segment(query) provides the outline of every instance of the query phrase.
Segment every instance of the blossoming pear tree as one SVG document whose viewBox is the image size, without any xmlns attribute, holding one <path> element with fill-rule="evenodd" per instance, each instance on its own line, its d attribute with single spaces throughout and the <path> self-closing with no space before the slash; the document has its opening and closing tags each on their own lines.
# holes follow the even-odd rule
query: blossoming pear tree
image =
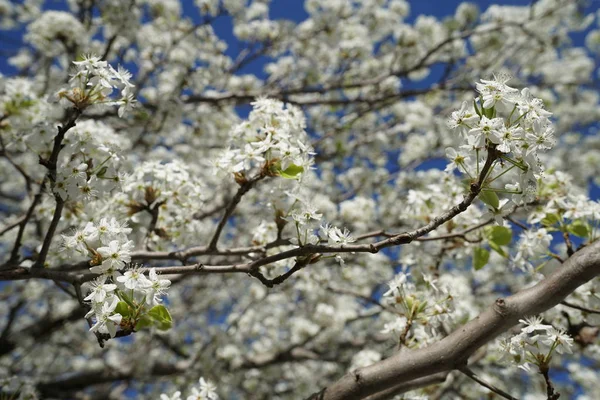
<svg viewBox="0 0 600 400">
<path fill-rule="evenodd" d="M 599 93 L 600 17 L 593 5 L 575 0 L 538 0 L 521 6 L 461 4 L 445 18 L 413 14 L 408 0 L 305 0 L 306 18 L 278 19 L 269 0 L 130 0 L 0 1 L 0 24 L 5 68 L 0 79 L 0 393 L 1 399 L 480 399 L 593 399 L 600 391 L 600 281 L 600 204 L 596 201 L 600 179 Z M 5 46 L 16 35 L 20 46 Z"/>
</svg>

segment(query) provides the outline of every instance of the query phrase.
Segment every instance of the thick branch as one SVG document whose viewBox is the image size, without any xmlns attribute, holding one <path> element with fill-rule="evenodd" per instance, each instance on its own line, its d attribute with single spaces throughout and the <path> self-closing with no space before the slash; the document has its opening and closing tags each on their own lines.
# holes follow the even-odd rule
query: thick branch
<svg viewBox="0 0 600 400">
<path fill-rule="evenodd" d="M 371 366 L 347 374 L 334 384 L 311 397 L 313 399 L 331 400 L 338 399 L 361 399 L 401 383 L 461 367 L 476 350 L 513 326 L 523 317 L 541 313 L 557 305 L 577 288 L 600 274 L 600 241 L 577 252 L 558 269 L 536 285 L 504 299 L 500 298 L 489 308 L 477 317 L 442 340 L 422 349 L 398 353 Z"/>
</svg>

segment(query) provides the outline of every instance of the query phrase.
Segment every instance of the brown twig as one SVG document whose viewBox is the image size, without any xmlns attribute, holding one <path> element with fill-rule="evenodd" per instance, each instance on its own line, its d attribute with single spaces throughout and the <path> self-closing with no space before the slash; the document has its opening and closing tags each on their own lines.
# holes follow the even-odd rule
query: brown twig
<svg viewBox="0 0 600 400">
<path fill-rule="evenodd" d="M 244 195 L 253 188 L 256 183 L 266 177 L 266 175 L 262 173 L 254 177 L 241 184 L 240 188 L 238 190 L 228 205 L 223 216 L 220 221 L 212 238 L 208 246 L 208 249 L 213 250 L 217 249 L 217 244 L 223 229 L 227 223 L 229 218 L 232 214 Z"/>
<path fill-rule="evenodd" d="M 577 305 L 566 301 L 563 301 L 559 304 L 575 309 L 591 314 L 600 314 L 600 310 L 596 310 Z"/>
<path fill-rule="evenodd" d="M 519 400 L 512 396 L 503 390 L 491 384 L 486 382 L 475 374 L 469 367 L 465 366 L 459 369 L 459 371 L 468 377 L 482 386 L 497 394 L 502 397 L 509 400 Z"/>
</svg>

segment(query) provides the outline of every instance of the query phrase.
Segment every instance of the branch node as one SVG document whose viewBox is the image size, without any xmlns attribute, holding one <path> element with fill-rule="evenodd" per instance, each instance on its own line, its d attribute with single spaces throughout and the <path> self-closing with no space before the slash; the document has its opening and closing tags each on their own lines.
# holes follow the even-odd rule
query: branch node
<svg viewBox="0 0 600 400">
<path fill-rule="evenodd" d="M 499 298 L 495 301 L 494 306 L 494 311 L 501 315 L 505 315 L 508 313 L 508 309 L 506 303 L 506 302 L 503 298 Z"/>
</svg>

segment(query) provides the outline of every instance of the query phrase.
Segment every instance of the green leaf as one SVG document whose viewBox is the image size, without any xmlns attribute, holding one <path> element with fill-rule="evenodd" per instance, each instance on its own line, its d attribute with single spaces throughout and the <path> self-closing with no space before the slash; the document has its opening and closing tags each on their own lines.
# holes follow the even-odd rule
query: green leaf
<svg viewBox="0 0 600 400">
<path fill-rule="evenodd" d="M 484 267 L 487 263 L 489 259 L 489 251 L 483 248 L 479 247 L 474 249 L 473 262 L 473 266 L 475 270 L 479 270 Z"/>
<path fill-rule="evenodd" d="M 125 291 L 120 291 L 119 289 L 118 293 L 119 297 L 120 298 L 128 305 L 133 309 L 137 308 L 136 307 L 136 306 L 132 299 Z"/>
<path fill-rule="evenodd" d="M 153 307 L 148 311 L 148 316 L 154 320 L 154 325 L 156 325 L 158 329 L 163 330 L 169 330 L 172 326 L 172 319 L 170 314 L 166 307 L 162 305 L 157 305 Z"/>
<path fill-rule="evenodd" d="M 108 169 L 108 167 L 107 166 L 103 166 L 97 173 L 96 175 L 101 178 L 103 178 Z"/>
<path fill-rule="evenodd" d="M 153 319 L 147 315 L 143 315 L 138 321 L 135 326 L 135 330 L 138 331 L 151 327 L 154 323 Z"/>
<path fill-rule="evenodd" d="M 489 205 L 495 209 L 498 209 L 499 205 L 499 199 L 496 193 L 491 191 L 481 191 L 478 196 L 480 200 Z"/>
<path fill-rule="evenodd" d="M 286 179 L 298 179 L 298 175 L 303 172 L 304 172 L 304 168 L 302 166 L 294 165 L 296 164 L 291 164 L 284 170 L 279 169 L 278 174 L 282 177 Z"/>
<path fill-rule="evenodd" d="M 114 312 L 119 314 L 123 316 L 124 317 L 129 317 L 131 314 L 131 310 L 127 303 L 123 301 L 119 301 L 114 311 Z"/>
<path fill-rule="evenodd" d="M 509 245 L 512 239 L 512 229 L 502 226 L 494 226 L 488 228 L 487 231 L 488 240 L 500 246 Z"/>
<path fill-rule="evenodd" d="M 495 107 L 492 107 L 487 109 L 482 106 L 483 114 L 489 119 L 495 118 L 494 117 L 495 111 Z"/>
<path fill-rule="evenodd" d="M 556 214 L 546 214 L 546 215 L 541 221 L 542 224 L 547 227 L 547 226 L 551 226 L 555 224 L 560 222 L 560 217 Z"/>
<path fill-rule="evenodd" d="M 423 301 L 419 306 L 417 310 L 417 314 L 422 313 L 426 308 L 428 304 L 427 301 Z"/>
<path fill-rule="evenodd" d="M 506 252 L 501 246 L 494 242 L 489 242 L 490 247 L 499 254 L 505 258 L 508 258 L 508 254 Z"/>
<path fill-rule="evenodd" d="M 567 228 L 568 232 L 576 236 L 581 237 L 586 237 L 589 235 L 589 231 L 586 223 L 580 220 L 577 220 L 567 226 Z"/>
</svg>

